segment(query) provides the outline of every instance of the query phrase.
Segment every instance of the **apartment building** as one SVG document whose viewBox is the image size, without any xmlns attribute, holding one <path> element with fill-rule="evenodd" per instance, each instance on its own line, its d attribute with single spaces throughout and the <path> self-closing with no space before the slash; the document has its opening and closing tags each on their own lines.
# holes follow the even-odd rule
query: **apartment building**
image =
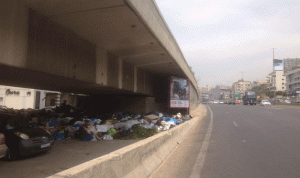
<svg viewBox="0 0 300 178">
<path fill-rule="evenodd" d="M 245 81 L 242 79 L 240 80 L 238 80 L 238 82 L 233 83 L 232 88 L 235 94 L 239 94 L 244 95 L 245 92 L 251 89 L 252 85 L 251 87 L 251 82 L 249 81 Z"/>
<path fill-rule="evenodd" d="M 278 70 L 274 71 L 267 76 L 268 82 L 269 86 L 270 84 L 270 89 L 273 90 L 275 89 L 275 91 L 286 91 L 286 77 L 283 72 L 283 70 Z"/>
</svg>

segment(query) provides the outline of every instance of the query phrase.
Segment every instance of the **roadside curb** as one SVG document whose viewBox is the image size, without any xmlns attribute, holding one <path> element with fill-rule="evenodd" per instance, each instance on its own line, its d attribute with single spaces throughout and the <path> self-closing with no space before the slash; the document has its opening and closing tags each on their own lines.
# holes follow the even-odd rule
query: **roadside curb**
<svg viewBox="0 0 300 178">
<path fill-rule="evenodd" d="M 277 108 L 285 108 L 296 109 L 300 109 L 300 106 L 290 105 L 274 105 L 270 107 Z"/>
<path fill-rule="evenodd" d="M 76 166 L 71 168 L 48 177 L 49 178 L 63 178 L 70 177 L 74 178 L 91 177 L 127 177 L 125 178 L 138 177 L 140 178 L 145 177 L 149 177 L 153 171 L 155 171 L 159 166 L 168 156 L 178 144 L 180 144 L 184 137 L 194 125 L 202 119 L 206 113 L 195 117 L 188 121 L 173 128 L 168 131 L 165 131 L 131 145 L 125 147 L 100 157 Z M 202 107 L 206 110 L 206 106 Z"/>
</svg>

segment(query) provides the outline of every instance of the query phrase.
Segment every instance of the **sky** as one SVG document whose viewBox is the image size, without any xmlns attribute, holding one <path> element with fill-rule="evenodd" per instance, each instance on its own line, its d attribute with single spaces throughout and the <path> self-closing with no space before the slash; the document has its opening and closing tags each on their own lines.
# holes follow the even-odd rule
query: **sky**
<svg viewBox="0 0 300 178">
<path fill-rule="evenodd" d="M 274 59 L 300 58 L 300 0 L 155 0 L 166 22 L 178 44 L 187 62 L 195 73 L 195 77 L 200 87 L 208 85 L 214 87 L 217 85 L 230 85 L 242 78 L 247 81 L 265 80 L 268 74 L 273 71 L 273 47 L 274 49 Z"/>
</svg>

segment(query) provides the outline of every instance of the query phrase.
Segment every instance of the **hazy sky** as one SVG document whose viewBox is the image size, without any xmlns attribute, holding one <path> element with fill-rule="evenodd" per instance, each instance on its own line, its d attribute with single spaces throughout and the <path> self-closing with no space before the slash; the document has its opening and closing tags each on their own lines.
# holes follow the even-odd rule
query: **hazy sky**
<svg viewBox="0 0 300 178">
<path fill-rule="evenodd" d="M 228 85 L 242 78 L 242 72 L 244 72 L 244 79 L 251 82 L 256 80 L 265 79 L 268 74 L 272 71 L 273 47 L 276 60 L 280 59 L 300 57 L 300 0 L 203 0 L 155 0 L 188 63 L 192 68 L 198 81 L 200 86 L 221 84 Z"/>
</svg>

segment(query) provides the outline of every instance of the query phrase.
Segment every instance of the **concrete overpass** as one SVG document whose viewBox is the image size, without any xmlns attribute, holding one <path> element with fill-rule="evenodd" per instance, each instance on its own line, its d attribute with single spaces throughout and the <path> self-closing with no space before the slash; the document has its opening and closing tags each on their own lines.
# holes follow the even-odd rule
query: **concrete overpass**
<svg viewBox="0 0 300 178">
<path fill-rule="evenodd" d="M 2 85 L 8 85 L 69 92 L 108 95 L 134 95 L 159 98 L 163 93 L 163 104 L 168 96 L 168 84 L 170 76 L 188 78 L 191 82 L 191 108 L 195 107 L 199 97 L 196 81 L 193 74 L 163 18 L 154 0 L 12 0 L 1 2 L 0 11 L 1 22 L 0 27 L 0 81 Z"/>
</svg>

